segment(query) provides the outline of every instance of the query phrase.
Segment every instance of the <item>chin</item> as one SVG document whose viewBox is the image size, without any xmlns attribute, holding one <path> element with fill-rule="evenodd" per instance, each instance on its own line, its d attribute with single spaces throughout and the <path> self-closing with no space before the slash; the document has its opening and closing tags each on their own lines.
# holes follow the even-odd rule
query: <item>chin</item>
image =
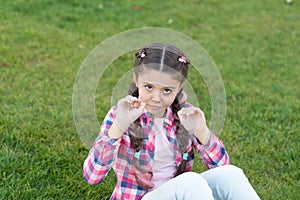
<svg viewBox="0 0 300 200">
<path fill-rule="evenodd" d="M 162 110 L 157 111 L 159 110 L 151 110 L 150 108 L 149 112 L 155 117 L 161 117 L 159 118 L 164 117 L 165 113 L 165 110 L 162 111 Z"/>
</svg>

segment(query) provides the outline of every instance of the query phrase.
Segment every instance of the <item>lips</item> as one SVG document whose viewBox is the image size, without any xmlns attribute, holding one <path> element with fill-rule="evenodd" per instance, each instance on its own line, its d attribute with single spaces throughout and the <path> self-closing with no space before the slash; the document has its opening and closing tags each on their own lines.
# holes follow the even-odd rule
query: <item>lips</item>
<svg viewBox="0 0 300 200">
<path fill-rule="evenodd" d="M 150 108 L 153 110 L 157 110 L 161 109 L 161 106 L 159 106 L 149 105 L 149 109 Z"/>
</svg>

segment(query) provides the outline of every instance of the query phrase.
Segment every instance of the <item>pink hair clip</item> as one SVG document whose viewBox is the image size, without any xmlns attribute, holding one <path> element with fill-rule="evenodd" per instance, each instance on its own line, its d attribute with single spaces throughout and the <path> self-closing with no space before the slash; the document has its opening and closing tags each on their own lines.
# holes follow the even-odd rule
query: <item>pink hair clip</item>
<svg viewBox="0 0 300 200">
<path fill-rule="evenodd" d="M 185 64 L 187 63 L 187 61 L 186 57 L 182 56 L 178 58 L 178 61 Z"/>
<path fill-rule="evenodd" d="M 138 53 L 138 57 L 143 58 L 146 56 L 145 52 L 143 51 L 141 51 Z"/>
</svg>

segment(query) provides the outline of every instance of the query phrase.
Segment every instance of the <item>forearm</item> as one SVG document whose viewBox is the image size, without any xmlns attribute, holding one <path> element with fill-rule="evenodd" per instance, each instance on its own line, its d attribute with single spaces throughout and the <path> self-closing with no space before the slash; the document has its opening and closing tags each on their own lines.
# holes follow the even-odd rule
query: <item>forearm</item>
<svg viewBox="0 0 300 200">
<path fill-rule="evenodd" d="M 85 180 L 90 184 L 97 184 L 104 180 L 104 179 L 111 168 L 112 165 L 116 157 L 116 156 L 120 142 L 121 139 L 116 140 L 114 139 L 110 139 L 106 136 L 104 136 L 99 139 L 100 140 L 96 140 L 85 161 L 83 167 L 83 175 Z"/>
<path fill-rule="evenodd" d="M 112 126 L 113 122 L 115 118 L 115 111 L 116 107 L 112 107 L 106 116 L 104 120 L 101 125 L 101 130 L 92 147 L 87 158 L 86 159 L 83 166 L 83 174 L 84 178 L 88 183 L 93 184 L 97 184 L 103 180 L 106 176 L 112 165 L 112 164 L 116 157 L 121 139 L 112 139 L 107 135 Z"/>
<path fill-rule="evenodd" d="M 117 124 L 118 123 L 113 123 L 108 131 L 108 137 L 112 139 L 117 139 L 121 137 L 122 137 L 122 136 L 124 132 Z"/>
<path fill-rule="evenodd" d="M 209 141 L 211 138 L 211 132 L 207 127 L 203 130 L 199 130 L 195 131 L 194 135 L 196 136 L 201 143 L 202 145 L 206 145 Z"/>
<path fill-rule="evenodd" d="M 229 157 L 221 140 L 217 137 L 211 132 L 210 133 L 210 140 L 204 145 L 200 143 L 199 144 L 199 139 L 195 137 L 194 142 L 194 148 L 196 148 L 198 153 L 203 161 L 207 167 L 208 168 L 213 168 L 219 166 L 230 164 L 230 162 Z"/>
</svg>

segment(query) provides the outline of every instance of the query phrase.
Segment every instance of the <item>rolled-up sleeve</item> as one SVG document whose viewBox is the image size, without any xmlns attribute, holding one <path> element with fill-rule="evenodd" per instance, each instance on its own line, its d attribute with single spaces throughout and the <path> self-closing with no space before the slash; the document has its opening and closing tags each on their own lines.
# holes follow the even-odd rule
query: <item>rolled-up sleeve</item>
<svg viewBox="0 0 300 200">
<path fill-rule="evenodd" d="M 230 160 L 228 155 L 222 142 L 222 141 L 211 132 L 210 133 L 210 138 L 208 143 L 204 145 L 202 145 L 200 141 L 196 138 L 196 136 L 193 137 L 193 143 L 194 147 L 207 168 L 214 168 L 219 166 L 226 165 L 230 164 Z"/>
</svg>

